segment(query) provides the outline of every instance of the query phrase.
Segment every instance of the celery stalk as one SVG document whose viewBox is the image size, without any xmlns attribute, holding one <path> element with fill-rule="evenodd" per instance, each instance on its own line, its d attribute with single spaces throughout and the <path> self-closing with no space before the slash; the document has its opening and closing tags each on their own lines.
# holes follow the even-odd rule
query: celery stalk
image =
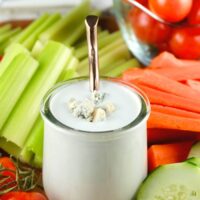
<svg viewBox="0 0 200 200">
<path fill-rule="evenodd" d="M 100 74 L 104 76 L 106 76 L 107 73 L 112 70 L 126 62 L 126 60 L 124 59 L 120 59 L 122 60 L 118 60 L 112 63 L 108 66 L 102 70 L 100 70 Z"/>
<path fill-rule="evenodd" d="M 73 56 L 71 56 L 67 64 L 66 65 L 65 69 L 64 69 L 59 78 L 58 81 L 61 81 L 69 79 L 74 77 L 75 76 L 71 76 L 76 72 L 77 65 L 78 67 L 79 62 L 77 58 Z M 74 72 L 72 75 L 72 71 Z"/>
<path fill-rule="evenodd" d="M 122 38 L 118 38 L 117 40 L 114 40 L 114 42 L 112 42 L 108 45 L 101 49 L 100 48 L 99 55 L 100 56 L 102 56 L 107 54 L 114 49 L 118 48 L 117 49 L 124 47 L 125 46 L 126 46 Z"/>
<path fill-rule="evenodd" d="M 108 55 L 110 53 L 112 53 L 112 51 L 120 48 L 124 45 L 122 38 L 119 38 L 119 39 L 109 44 L 103 48 L 99 50 L 99 55 L 100 59 L 103 55 L 103 54 L 107 54 Z M 78 69 L 80 68 L 84 68 L 82 67 L 88 65 L 88 58 L 86 58 L 82 60 L 80 64 Z M 102 64 L 101 62 L 100 65 Z"/>
<path fill-rule="evenodd" d="M 62 72 L 71 54 L 71 50 L 65 46 L 59 43 L 52 41 L 47 43 L 40 55 L 38 60 L 40 64 L 39 69 L 24 92 L 8 119 L 3 128 L 1 132 L 1 136 L 12 142 L 18 146 L 22 148 L 27 138 L 29 133 L 37 118 L 39 113 L 40 103 L 47 90 L 51 88 L 55 83 Z"/>
<path fill-rule="evenodd" d="M 6 48 L 5 54 L 2 61 L 0 63 L 0 77 L 2 76 L 14 58 L 14 57 L 20 53 L 24 53 L 29 54 L 29 51 L 21 45 L 16 43 L 11 44 L 7 49 Z"/>
<path fill-rule="evenodd" d="M 114 41 L 119 37 L 120 37 L 120 36 L 119 32 L 115 32 L 117 33 L 109 34 L 108 33 L 100 37 L 98 35 L 98 48 L 101 49 L 107 45 Z M 88 47 L 86 42 L 84 46 L 83 44 L 83 46 L 78 48 L 77 50 L 76 48 L 75 55 L 78 59 L 82 59 L 86 57 L 87 57 L 88 51 Z"/>
<path fill-rule="evenodd" d="M 73 69 L 70 69 L 66 70 L 65 76 L 64 76 L 63 80 L 65 81 L 69 80 L 73 78 L 75 78 L 79 76 L 76 70 L 72 68 Z"/>
<path fill-rule="evenodd" d="M 107 54 L 102 56 L 101 58 L 100 56 L 100 61 L 101 65 L 100 69 L 102 70 L 114 62 L 114 61 L 122 59 L 129 59 L 131 56 L 126 46 L 124 46 L 114 49 L 111 55 Z"/>
<path fill-rule="evenodd" d="M 20 153 L 21 149 L 22 148 L 20 148 L 16 145 L 9 141 L 8 141 L 4 138 L 0 138 L 0 146 L 2 150 L 3 148 L 3 150 L 11 155 L 16 156 L 14 157 L 18 157 Z"/>
<path fill-rule="evenodd" d="M 86 47 L 87 49 L 87 43 L 86 38 L 85 36 L 84 40 L 75 45 L 75 48 L 78 52 L 80 48 L 81 50 L 84 46 L 84 49 Z M 105 31 L 100 31 L 98 34 L 98 40 L 99 40 L 103 38 L 104 38 L 109 35 L 109 33 L 106 29 Z"/>
<path fill-rule="evenodd" d="M 0 42 L 0 54 L 1 54 L 3 55 L 5 51 L 6 48 L 10 45 L 11 41 L 10 42 L 10 37 L 13 37 L 11 38 L 18 36 L 19 33 L 20 35 L 21 30 L 22 32 L 21 28 L 16 28 L 18 29 L 15 29 L 11 31 L 6 34 L 3 35 L 3 37 L 1 37 Z"/>
<path fill-rule="evenodd" d="M 42 23 L 44 24 L 42 24 L 31 34 L 30 35 L 30 36 L 26 38 L 28 39 L 25 39 L 22 43 L 27 49 L 31 50 L 33 47 L 40 34 L 48 28 L 52 26 L 54 24 L 61 18 L 61 14 L 60 13 L 56 13 L 51 15 Z"/>
<path fill-rule="evenodd" d="M 41 16 L 27 27 L 19 34 L 20 35 L 11 41 L 13 42 L 22 43 L 24 41 L 28 38 L 31 37 L 29 36 L 35 32 L 33 31 L 35 31 L 49 18 L 49 14 L 44 14 Z"/>
<path fill-rule="evenodd" d="M 13 61 L 9 66 L 8 69 L 2 79 L 8 79 L 7 80 L 6 82 L 0 80 L 0 92 L 1 90 L 0 97 L 0 108 L 1 112 L 0 119 L 0 130 L 7 119 L 10 113 L 14 107 L 21 95 L 30 80 L 36 71 L 39 63 L 35 60 L 26 54 L 24 53 L 20 53 L 22 54 L 17 55 Z M 7 73 L 9 77 L 6 77 Z"/>
<path fill-rule="evenodd" d="M 39 115 L 34 125 L 29 134 L 29 136 L 26 141 L 24 146 L 20 154 L 20 158 L 25 162 L 30 163 L 31 161 L 33 165 L 37 167 L 41 167 L 42 161 L 42 157 L 43 157 L 42 153 L 43 145 L 43 122 L 40 116 L 41 115 Z M 59 77 L 58 81 L 68 80 L 69 79 L 73 78 L 77 75 L 76 72 L 76 66 L 78 63 L 78 61 L 76 57 L 72 57 L 69 61 L 65 70 L 64 71 L 63 77 Z"/>
<path fill-rule="evenodd" d="M 0 34 L 2 34 L 6 32 L 11 30 L 12 26 L 11 24 L 5 24 L 7 25 L 0 26 Z"/>
<path fill-rule="evenodd" d="M 9 31 L 2 34 L 1 35 L 0 39 L 0 43 L 2 43 L 8 40 L 13 36 L 21 32 L 21 28 L 15 28 L 17 29 L 13 29 Z"/>
<path fill-rule="evenodd" d="M 121 75 L 124 71 L 130 68 L 135 68 L 140 67 L 140 66 L 139 62 L 135 59 L 131 59 L 121 65 L 119 65 L 111 70 L 107 73 L 104 75 L 111 77 L 117 77 Z"/>
<path fill-rule="evenodd" d="M 38 55 L 39 56 L 43 49 L 45 45 L 39 40 L 37 40 L 34 45 L 32 50 L 31 53 L 32 56 L 37 59 Z"/>
<path fill-rule="evenodd" d="M 68 38 L 66 38 L 66 35 L 69 31 L 72 35 L 74 33 L 70 30 L 74 27 L 76 27 L 80 25 L 80 22 L 83 22 L 83 20 L 88 13 L 89 13 L 90 7 L 90 1 L 86 0 L 84 0 L 83 3 L 82 3 L 71 11 L 71 12 L 67 14 L 55 24 L 44 32 L 42 35 L 41 33 L 40 40 L 43 42 L 50 40 L 50 39 L 58 41 L 64 41 Z"/>
<path fill-rule="evenodd" d="M 85 37 L 85 26 L 84 22 L 85 16 L 82 20 L 81 18 L 79 22 L 76 26 L 74 23 L 72 27 L 71 25 L 70 31 L 66 31 L 65 39 L 62 41 L 65 45 L 70 46 L 74 45 L 83 34 Z M 100 15 L 100 12 L 96 10 L 95 10 L 90 14 L 96 15 Z"/>
<path fill-rule="evenodd" d="M 70 46 L 74 44 L 80 37 L 82 35 L 85 33 L 85 29 L 84 20 L 80 25 L 76 27 L 77 26 L 72 27 L 70 31 L 71 32 L 66 32 L 66 38 L 63 42 L 65 45 Z"/>
<path fill-rule="evenodd" d="M 99 51 L 99 55 L 100 71 L 104 70 L 107 67 L 111 65 L 118 60 L 124 59 L 128 59 L 130 58 L 130 54 L 125 44 L 120 39 L 112 43 L 106 47 L 102 49 Z M 88 59 L 85 59 L 79 64 L 78 69 L 78 73 L 82 76 L 86 76 L 89 74 L 88 69 Z"/>
<path fill-rule="evenodd" d="M 21 152 L 20 153 L 20 159 L 25 162 L 29 164 L 32 160 L 32 164 L 37 167 L 41 167 L 42 166 L 43 148 L 43 136 L 44 128 L 43 121 L 40 115 L 38 117 L 31 131 L 30 130 L 29 136 Z"/>
<path fill-rule="evenodd" d="M 62 80 L 68 80 L 74 78 L 78 76 L 76 70 L 77 67 L 79 62 L 77 58 L 75 57 L 73 57 L 70 61 L 66 70 L 65 69 L 64 77 L 63 75 Z"/>
</svg>

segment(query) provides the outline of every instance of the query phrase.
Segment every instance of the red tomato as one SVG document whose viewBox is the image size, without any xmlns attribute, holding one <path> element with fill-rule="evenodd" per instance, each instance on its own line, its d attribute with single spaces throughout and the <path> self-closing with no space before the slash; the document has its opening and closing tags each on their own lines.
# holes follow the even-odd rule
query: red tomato
<svg viewBox="0 0 200 200">
<path fill-rule="evenodd" d="M 0 61 L 1 61 L 3 57 L 1 55 L 0 57 Z"/>
<path fill-rule="evenodd" d="M 0 172 L 0 175 L 6 176 L 7 177 L 11 177 L 5 181 L 7 182 L 2 182 L 4 183 L 0 184 L 0 186 L 6 183 L 8 183 L 14 181 L 16 177 L 15 172 L 16 168 L 14 164 L 10 158 L 6 157 L 1 157 L 0 160 L 0 165 L 5 168 L 11 170 L 13 170 L 13 173 L 12 171 L 8 171 L 6 170 L 2 172 Z"/>
<path fill-rule="evenodd" d="M 137 8 L 133 8 L 129 13 L 129 22 L 130 20 L 134 30 L 134 31 L 137 37 L 143 42 L 144 42 L 151 44 L 155 44 L 153 45 L 166 41 L 169 37 L 171 32 L 171 28 L 163 24 L 158 22 L 139 9 Z"/>
<path fill-rule="evenodd" d="M 7 193 L 1 196 L 0 199 L 1 200 L 47 200 L 47 199 L 43 194 L 36 192 L 10 192 L 8 193 Z"/>
<path fill-rule="evenodd" d="M 163 19 L 170 22 L 178 22 L 184 19 L 189 13 L 191 9 L 192 5 L 192 0 L 149 0 L 149 6 L 151 10 Z"/>
<path fill-rule="evenodd" d="M 196 24 L 200 24 L 200 0 L 194 0 L 193 3 L 192 9 L 191 10 L 188 16 L 188 23 L 193 25 Z"/>
<path fill-rule="evenodd" d="M 148 1 L 146 0 L 138 0 L 136 1 L 145 6 L 149 5 L 148 4 Z"/>
<path fill-rule="evenodd" d="M 171 38 L 169 42 L 170 50 L 178 57 L 186 59 L 199 59 L 200 57 L 200 28 L 181 28 L 183 29 L 178 29 L 174 31 Z"/>
</svg>

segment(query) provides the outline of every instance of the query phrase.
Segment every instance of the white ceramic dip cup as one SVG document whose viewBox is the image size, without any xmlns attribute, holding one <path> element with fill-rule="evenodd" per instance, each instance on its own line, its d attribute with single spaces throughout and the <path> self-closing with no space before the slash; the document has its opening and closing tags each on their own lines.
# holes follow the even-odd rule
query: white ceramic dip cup
<svg viewBox="0 0 200 200">
<path fill-rule="evenodd" d="M 135 87 L 131 86 L 111 80 L 103 79 L 101 83 L 102 90 L 109 94 L 117 109 L 107 121 L 103 122 L 99 122 L 96 124 L 77 119 L 73 115 L 67 111 L 67 100 L 72 97 L 82 97 L 87 89 L 89 94 L 88 80 L 84 79 L 74 79 L 60 84 L 51 89 L 44 98 L 41 108 L 41 113 L 45 123 L 44 142 L 43 177 L 44 186 L 46 193 L 50 200 L 132 200 L 137 189 L 147 174 L 147 129 L 146 124 L 150 111 L 150 107 L 149 102 L 145 95 Z"/>
</svg>

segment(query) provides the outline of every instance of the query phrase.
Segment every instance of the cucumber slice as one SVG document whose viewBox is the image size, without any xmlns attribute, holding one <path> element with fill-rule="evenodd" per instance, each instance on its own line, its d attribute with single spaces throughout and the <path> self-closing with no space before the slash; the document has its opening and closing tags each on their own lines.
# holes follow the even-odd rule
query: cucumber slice
<svg viewBox="0 0 200 200">
<path fill-rule="evenodd" d="M 164 165 L 158 168 L 147 177 L 140 187 L 136 196 L 136 200 L 199 200 L 200 198 L 200 168 L 194 165 L 187 162 L 183 162 L 183 163 Z"/>
<path fill-rule="evenodd" d="M 197 157 L 199 157 L 200 159 L 200 141 L 196 143 L 195 143 L 192 147 L 189 153 L 188 158 Z"/>
<path fill-rule="evenodd" d="M 195 157 L 191 158 L 185 161 L 188 162 L 197 166 L 200 167 L 200 158 Z"/>
</svg>

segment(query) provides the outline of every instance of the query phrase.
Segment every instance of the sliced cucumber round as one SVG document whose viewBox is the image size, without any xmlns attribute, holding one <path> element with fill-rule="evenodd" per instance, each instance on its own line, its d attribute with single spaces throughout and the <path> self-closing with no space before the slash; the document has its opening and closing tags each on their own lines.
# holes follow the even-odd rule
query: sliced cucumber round
<svg viewBox="0 0 200 200">
<path fill-rule="evenodd" d="M 144 181 L 139 189 L 137 194 L 136 196 L 136 200 L 200 200 L 200 168 L 194 165 L 187 162 L 183 162 L 183 163 L 164 165 L 158 168 L 149 175 Z"/>
</svg>

